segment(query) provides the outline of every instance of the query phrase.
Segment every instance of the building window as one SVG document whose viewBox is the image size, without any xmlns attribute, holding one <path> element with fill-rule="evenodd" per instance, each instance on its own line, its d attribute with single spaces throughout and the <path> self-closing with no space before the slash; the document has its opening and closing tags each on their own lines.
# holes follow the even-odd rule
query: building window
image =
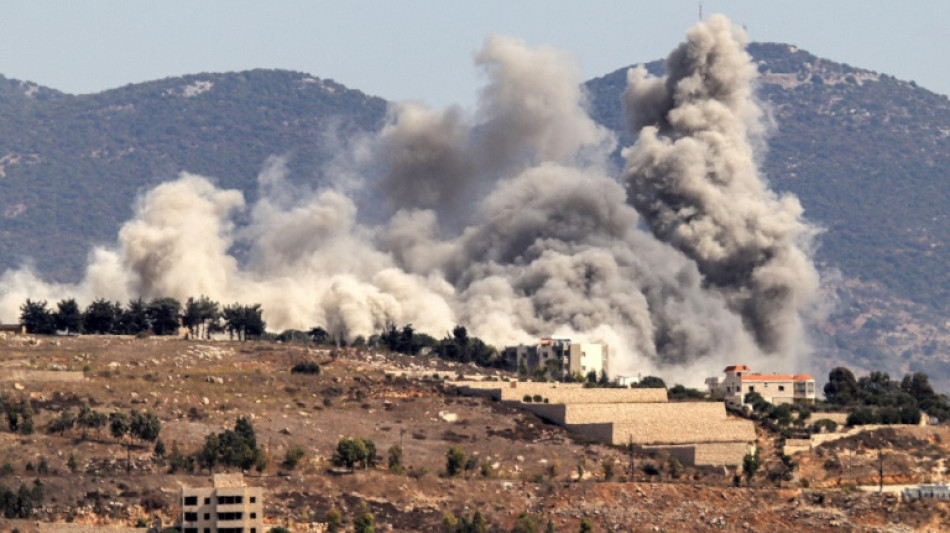
<svg viewBox="0 0 950 533">
<path fill-rule="evenodd" d="M 224 505 L 231 504 L 239 504 L 243 503 L 243 496 L 218 496 L 218 505 L 226 504 Z"/>
<path fill-rule="evenodd" d="M 252 519 L 256 519 L 256 512 L 251 512 L 250 514 L 250 518 Z"/>
<path fill-rule="evenodd" d="M 211 529 L 209 528 L 204 528 L 204 533 L 211 533 Z"/>
<path fill-rule="evenodd" d="M 224 513 L 217 513 L 217 520 L 221 521 L 238 520 L 243 520 L 243 512 L 226 512 Z"/>
<path fill-rule="evenodd" d="M 198 514 L 193 512 L 188 512 L 184 513 L 184 521 L 189 522 L 196 522 L 198 519 Z"/>
<path fill-rule="evenodd" d="M 198 533 L 198 529 L 196 528 L 184 528 L 184 533 Z"/>
<path fill-rule="evenodd" d="M 784 391 L 785 389 L 786 388 L 782 385 L 779 385 L 778 388 L 779 391 Z"/>
<path fill-rule="evenodd" d="M 252 496 L 250 498 L 250 503 L 256 503 L 256 497 Z"/>
<path fill-rule="evenodd" d="M 206 505 L 210 505 L 211 503 L 211 499 L 210 497 L 206 497 L 204 500 L 204 504 Z"/>
<path fill-rule="evenodd" d="M 210 513 L 204 513 L 204 520 L 210 520 Z"/>
<path fill-rule="evenodd" d="M 749 393 L 750 392 L 754 392 L 754 386 L 750 385 L 748 388 Z"/>
<path fill-rule="evenodd" d="M 197 505 L 197 500 L 198 502 L 197 496 L 188 496 L 184 498 L 184 505 L 187 506 L 193 506 Z"/>
</svg>

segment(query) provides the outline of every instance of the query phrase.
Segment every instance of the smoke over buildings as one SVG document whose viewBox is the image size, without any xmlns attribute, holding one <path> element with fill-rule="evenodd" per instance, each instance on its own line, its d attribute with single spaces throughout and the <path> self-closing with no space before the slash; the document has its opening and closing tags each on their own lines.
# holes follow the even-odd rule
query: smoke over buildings
<svg viewBox="0 0 950 533">
<path fill-rule="evenodd" d="M 753 95 L 756 68 L 743 46 L 746 37 L 724 17 L 717 16 L 689 31 L 687 40 L 667 58 L 668 73 L 663 79 L 649 78 L 643 69 L 632 69 L 624 99 L 630 125 L 639 141 L 625 152 L 627 165 L 624 173 L 631 201 L 656 236 L 674 246 L 695 262 L 710 290 L 720 293 L 730 309 L 739 314 L 764 353 L 792 354 L 803 342 L 801 315 L 814 300 L 818 287 L 818 275 L 807 252 L 815 230 L 803 221 L 801 203 L 792 195 L 780 196 L 768 189 L 757 168 L 754 148 L 764 134 L 763 113 Z"/>
<path fill-rule="evenodd" d="M 698 377 L 729 362 L 771 357 L 777 364 L 804 351 L 801 316 L 812 301 L 819 280 L 807 252 L 812 230 L 802 221 L 799 201 L 770 192 L 757 171 L 755 149 L 765 132 L 753 92 L 755 69 L 742 48 L 742 35 L 720 16 L 689 30 L 688 40 L 670 55 L 668 77 L 654 80 L 633 69 L 625 101 L 638 143 L 625 150 L 626 166 L 621 180 L 608 163 L 615 137 L 587 116 L 579 74 L 563 54 L 508 38 L 491 37 L 475 59 L 488 79 L 472 116 L 457 108 L 437 112 L 412 103 L 394 105 L 384 128 L 372 138 L 354 144 L 353 152 L 332 167 L 346 176 L 307 188 L 291 184 L 281 159 L 267 161 L 260 176 L 260 199 L 249 207 L 239 192 L 217 188 L 211 179 L 185 174 L 146 193 L 137 201 L 134 217 L 121 228 L 115 248 L 93 250 L 85 278 L 75 286 L 46 284 L 26 268 L 0 275 L 0 314 L 14 317 L 25 298 L 52 300 L 75 296 L 84 306 L 97 296 L 123 301 L 133 298 L 208 296 L 223 302 L 261 303 L 270 329 L 323 327 L 347 338 L 375 333 L 395 322 L 441 337 L 457 323 L 495 345 L 523 342 L 545 334 L 610 344 L 613 374 L 695 372 Z M 245 225 L 235 224 L 237 213 L 247 213 Z M 247 250 L 240 262 L 231 250 Z"/>
</svg>

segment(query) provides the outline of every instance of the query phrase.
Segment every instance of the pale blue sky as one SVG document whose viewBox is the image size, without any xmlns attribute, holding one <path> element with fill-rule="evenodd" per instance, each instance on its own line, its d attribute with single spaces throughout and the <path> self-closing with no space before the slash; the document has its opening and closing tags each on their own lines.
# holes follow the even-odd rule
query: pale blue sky
<svg viewBox="0 0 950 533">
<path fill-rule="evenodd" d="M 303 71 L 392 100 L 416 99 L 438 107 L 453 102 L 469 107 L 475 102 L 480 79 L 470 60 L 489 33 L 501 33 L 519 37 L 531 44 L 548 44 L 573 54 L 586 80 L 626 65 L 665 57 L 697 20 L 699 2 L 693 0 L 572 2 L 557 0 L 483 0 L 466 2 L 445 0 L 231 1 L 47 0 L 0 1 L 0 74 L 72 93 L 89 93 L 137 82 L 190 73 L 265 68 L 284 68 Z M 943 94 L 950 94 L 950 1 L 816 0 L 704 0 L 704 13 L 723 13 L 749 29 L 751 40 L 788 42 L 825 58 L 893 75 Z"/>
</svg>

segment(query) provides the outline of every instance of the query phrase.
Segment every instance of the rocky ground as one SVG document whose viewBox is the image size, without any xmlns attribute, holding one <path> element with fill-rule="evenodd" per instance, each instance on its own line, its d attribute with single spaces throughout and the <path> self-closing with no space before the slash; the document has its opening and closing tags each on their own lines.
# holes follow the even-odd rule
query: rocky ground
<svg viewBox="0 0 950 533">
<path fill-rule="evenodd" d="M 161 440 L 187 454 L 197 450 L 207 434 L 232 428 L 238 416 L 248 416 L 270 461 L 262 473 L 249 472 L 246 481 L 266 487 L 265 521 L 297 531 L 321 531 L 325 511 L 336 506 L 348 521 L 362 505 L 375 513 L 378 531 L 440 531 L 445 512 L 468 517 L 477 510 L 486 516 L 494 531 L 510 531 L 522 512 L 536 518 L 542 532 L 550 521 L 556 531 L 578 531 L 581 519 L 591 519 L 595 531 L 938 531 L 950 528 L 950 510 L 945 503 L 922 502 L 900 503 L 894 495 L 853 492 L 850 485 L 874 479 L 878 448 L 888 451 L 888 482 L 920 482 L 943 474 L 944 430 L 901 431 L 871 440 L 840 441 L 795 458 L 795 471 L 789 476 L 768 475 L 779 466 L 772 435 L 759 433 L 766 464 L 749 487 L 733 487 L 733 472 L 711 469 L 679 468 L 664 457 L 582 441 L 532 416 L 486 399 L 461 397 L 443 389 L 439 377 L 490 372 L 425 357 L 411 357 L 270 343 L 244 343 L 92 337 L 0 340 L 0 366 L 84 371 L 84 382 L 0 382 L 0 393 L 10 401 L 30 398 L 38 431 L 31 435 L 13 434 L 0 420 L 0 485 L 11 488 L 41 480 L 46 502 L 29 521 L 3 521 L 1 530 L 37 531 L 37 523 L 66 522 L 125 527 L 157 516 L 167 525 L 175 522 L 179 486 L 209 484 L 208 471 L 168 473 L 167 465 L 146 445 L 131 448 L 131 471 L 127 473 L 128 450 L 105 432 L 49 434 L 44 430 L 54 417 L 87 401 L 100 412 L 149 410 L 162 420 Z M 373 439 L 383 460 L 378 468 L 350 473 L 333 468 L 329 459 L 341 437 Z M 487 477 L 478 468 L 462 478 L 445 478 L 445 454 L 452 445 L 492 466 Z M 386 450 L 397 443 L 403 447 L 405 466 L 414 475 L 390 473 L 385 467 Z M 290 374 L 291 366 L 304 361 L 319 362 L 320 376 Z M 280 463 L 294 446 L 305 449 L 304 460 L 293 469 Z M 615 464 L 613 480 L 605 480 L 604 462 Z M 41 461 L 49 465 L 47 473 L 36 470 Z"/>
</svg>

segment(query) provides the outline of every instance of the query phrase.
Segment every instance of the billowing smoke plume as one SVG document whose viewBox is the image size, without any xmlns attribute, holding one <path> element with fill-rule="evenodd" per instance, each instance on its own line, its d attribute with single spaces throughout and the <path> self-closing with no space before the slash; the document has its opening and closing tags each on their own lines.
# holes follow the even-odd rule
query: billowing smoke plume
<svg viewBox="0 0 950 533">
<path fill-rule="evenodd" d="M 147 193 L 136 204 L 134 218 L 121 229 L 116 248 L 93 251 L 85 280 L 70 286 L 44 284 L 26 268 L 0 276 L 0 314 L 13 316 L 26 297 L 53 300 L 73 296 L 85 304 L 96 296 L 123 301 L 135 297 L 206 295 L 223 302 L 261 303 L 270 329 L 322 327 L 348 338 L 376 333 L 388 325 L 412 323 L 416 329 L 441 337 L 457 323 L 497 346 L 553 335 L 610 344 L 612 374 L 660 373 L 692 384 L 729 362 L 751 362 L 765 355 L 786 355 L 817 277 L 799 243 L 809 237 L 796 200 L 772 195 L 757 176 L 751 138 L 762 133 L 751 87 L 754 71 L 725 19 L 715 19 L 690 31 L 690 40 L 671 56 L 671 77 L 652 81 L 634 72 L 626 99 L 641 140 L 627 152 L 627 188 L 608 174 L 615 137 L 588 118 L 578 72 L 562 54 L 507 38 L 492 37 L 475 59 L 488 78 L 473 116 L 456 107 L 440 113 L 412 103 L 393 106 L 386 126 L 372 139 L 361 141 L 332 167 L 339 177 L 312 188 L 290 184 L 282 159 L 268 160 L 260 177 L 260 200 L 248 207 L 239 192 L 218 189 L 206 178 L 186 174 Z M 249 209 L 249 222 L 238 228 L 233 215 Z M 230 252 L 237 245 L 247 254 L 240 262 Z"/>
<path fill-rule="evenodd" d="M 814 230 L 802 220 L 802 207 L 794 195 L 779 196 L 767 188 L 757 169 L 753 144 L 764 135 L 763 114 L 753 95 L 756 67 L 743 47 L 746 36 L 724 17 L 717 16 L 689 31 L 687 40 L 669 56 L 665 78 L 650 78 L 642 68 L 631 70 L 624 99 L 631 129 L 639 136 L 637 143 L 625 152 L 630 199 L 657 237 L 671 244 L 695 261 L 708 287 L 722 295 L 729 308 L 739 314 L 761 348 L 768 353 L 789 354 L 803 345 L 801 314 L 815 300 L 819 277 L 807 253 Z"/>
</svg>

